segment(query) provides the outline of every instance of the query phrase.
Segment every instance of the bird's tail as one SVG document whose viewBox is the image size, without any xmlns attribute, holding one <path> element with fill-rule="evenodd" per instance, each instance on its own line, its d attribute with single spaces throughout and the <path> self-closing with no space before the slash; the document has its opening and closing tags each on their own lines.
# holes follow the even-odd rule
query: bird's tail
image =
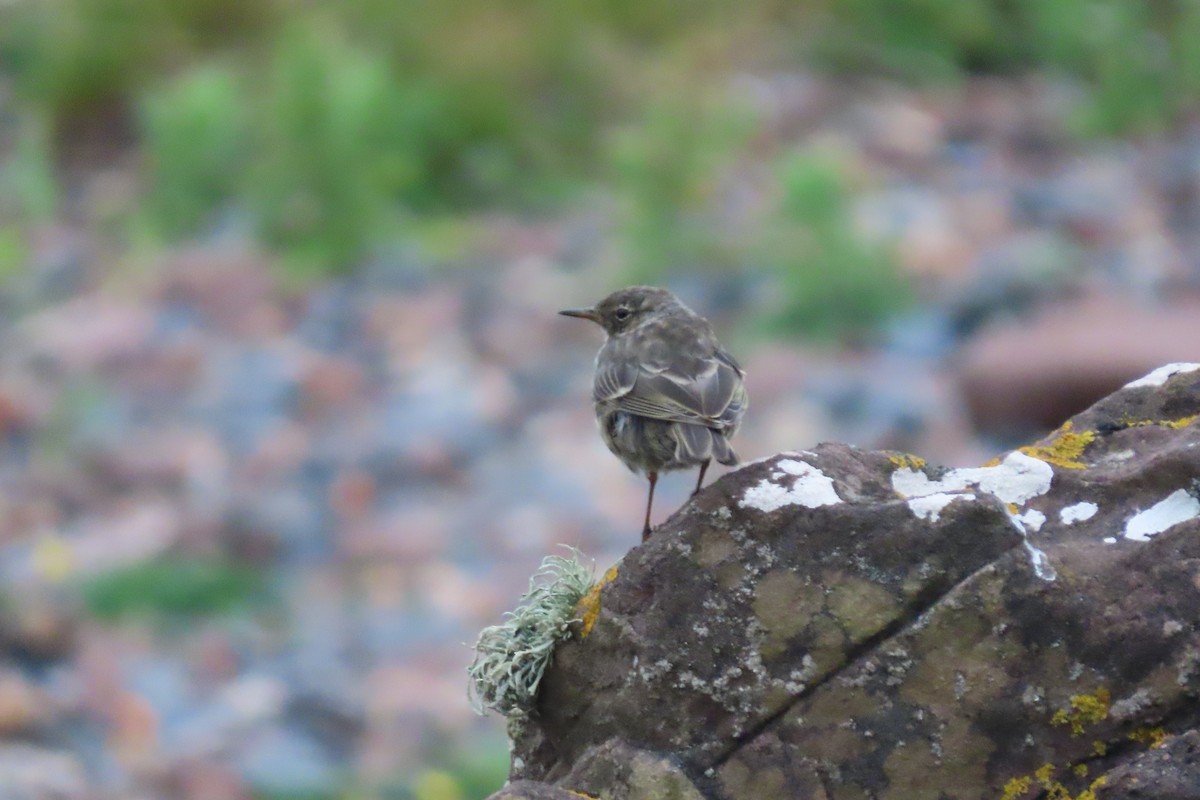
<svg viewBox="0 0 1200 800">
<path fill-rule="evenodd" d="M 736 465 L 739 460 L 723 432 L 697 424 L 676 423 L 672 428 L 678 445 L 686 456 L 686 460 L 694 463 L 714 459 L 724 465 Z"/>
<path fill-rule="evenodd" d="M 731 466 L 739 464 L 739 458 L 730 445 L 724 434 L 720 431 L 709 429 L 711 435 L 713 456 L 720 464 Z"/>
</svg>

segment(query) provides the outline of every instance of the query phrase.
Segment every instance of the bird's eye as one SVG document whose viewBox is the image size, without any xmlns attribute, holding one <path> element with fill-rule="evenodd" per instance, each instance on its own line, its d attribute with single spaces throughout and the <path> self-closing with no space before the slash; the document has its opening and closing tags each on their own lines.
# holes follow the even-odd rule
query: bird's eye
<svg viewBox="0 0 1200 800">
<path fill-rule="evenodd" d="M 616 319 L 622 321 L 628 318 L 630 314 L 629 308 L 621 307 L 615 311 L 615 315 Z"/>
</svg>

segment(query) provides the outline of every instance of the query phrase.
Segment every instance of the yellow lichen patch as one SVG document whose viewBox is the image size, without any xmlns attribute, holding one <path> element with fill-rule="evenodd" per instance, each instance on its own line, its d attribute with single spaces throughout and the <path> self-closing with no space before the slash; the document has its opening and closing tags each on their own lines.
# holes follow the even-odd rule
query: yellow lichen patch
<svg viewBox="0 0 1200 800">
<path fill-rule="evenodd" d="M 1048 444 L 1019 447 L 1020 452 L 1059 467 L 1067 469 L 1084 469 L 1087 465 L 1079 459 L 1089 444 L 1095 440 L 1097 434 L 1093 431 L 1076 432 L 1073 428 L 1073 423 L 1068 421 L 1060 427 Z"/>
<path fill-rule="evenodd" d="M 999 457 L 993 457 L 982 464 L 981 466 L 987 468 L 998 466 L 1002 463 L 1002 459 Z"/>
<path fill-rule="evenodd" d="M 1034 776 L 1038 782 L 1045 788 L 1049 788 L 1048 785 L 1051 781 L 1056 768 L 1053 764 L 1045 763 L 1035 771 Z"/>
<path fill-rule="evenodd" d="M 897 469 L 908 468 L 914 470 L 919 470 L 924 468 L 927 462 L 923 459 L 917 456 L 911 454 L 899 452 L 892 452 L 888 457 L 891 464 Z"/>
<path fill-rule="evenodd" d="M 1111 699 L 1109 691 L 1105 688 L 1101 687 L 1091 694 L 1075 695 L 1070 698 L 1071 707 L 1070 711 L 1062 709 L 1056 711 L 1050 722 L 1055 725 L 1070 725 L 1073 735 L 1082 735 L 1087 725 L 1098 723 L 1108 717 Z"/>
<path fill-rule="evenodd" d="M 601 607 L 600 597 L 602 588 L 616 578 L 618 574 L 618 568 L 614 565 L 608 569 L 602 578 L 594 584 L 588 592 L 579 602 L 576 607 L 576 614 L 582 622 L 581 636 L 585 638 L 589 635 L 599 615 Z"/>
<path fill-rule="evenodd" d="M 577 791 L 568 789 L 566 791 L 570 794 L 583 798 L 586 800 L 599 800 L 601 799 L 592 795 Z"/>
<path fill-rule="evenodd" d="M 1020 800 L 1032 790 L 1036 789 L 1044 800 L 1096 800 L 1095 790 L 1106 784 L 1106 776 L 1101 776 L 1092 781 L 1090 785 L 1078 795 L 1074 795 L 1066 785 L 1053 777 L 1057 769 L 1052 763 L 1046 763 L 1035 771 L 1032 775 L 1026 775 L 1010 779 L 1004 786 L 1000 800 Z M 1083 764 L 1076 764 L 1071 771 L 1078 777 L 1086 777 L 1089 768 Z"/>
<path fill-rule="evenodd" d="M 1094 755 L 1102 757 L 1107 754 L 1107 743 L 1101 740 L 1094 740 L 1092 750 Z"/>
<path fill-rule="evenodd" d="M 1032 779 L 1028 776 L 1017 777 L 1010 779 L 1004 786 L 1001 800 L 1018 800 L 1026 794 L 1030 789 L 1032 785 Z"/>
<path fill-rule="evenodd" d="M 1053 777 L 1056 770 L 1054 765 L 1046 763 L 1033 774 L 1044 793 L 1043 797 L 1047 800 L 1072 800 L 1071 792 L 1065 785 Z"/>
<path fill-rule="evenodd" d="M 1174 429 L 1180 429 L 1190 425 L 1200 418 L 1200 414 L 1196 414 L 1179 418 L 1172 420 L 1139 420 L 1123 419 L 1121 424 L 1127 428 L 1138 427 L 1157 426 L 1166 427 Z"/>
<path fill-rule="evenodd" d="M 1096 790 L 1107 784 L 1107 776 L 1101 775 L 1094 780 L 1085 791 L 1084 791 L 1074 800 L 1096 800 Z"/>
<path fill-rule="evenodd" d="M 1158 748 L 1163 746 L 1168 736 L 1165 730 L 1161 727 L 1143 727 L 1134 730 L 1127 735 L 1129 740 L 1146 744 L 1151 748 Z"/>
</svg>

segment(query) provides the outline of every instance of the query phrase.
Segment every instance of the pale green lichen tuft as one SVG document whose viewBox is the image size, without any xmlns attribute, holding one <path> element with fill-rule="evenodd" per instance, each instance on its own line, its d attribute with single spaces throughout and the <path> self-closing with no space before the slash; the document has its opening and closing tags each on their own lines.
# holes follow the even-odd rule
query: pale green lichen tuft
<svg viewBox="0 0 1200 800">
<path fill-rule="evenodd" d="M 514 611 L 506 613 L 503 623 L 483 629 L 475 645 L 475 658 L 468 668 L 470 700 L 476 711 L 482 715 L 490 708 L 509 718 L 523 717 L 533 708 L 539 683 L 558 642 L 570 637 L 572 623 L 580 621 L 574 610 L 593 585 L 593 569 L 582 564 L 578 550 L 567 548 L 572 552 L 566 557 L 551 555 L 546 557 L 530 580 L 530 587 Z"/>
</svg>

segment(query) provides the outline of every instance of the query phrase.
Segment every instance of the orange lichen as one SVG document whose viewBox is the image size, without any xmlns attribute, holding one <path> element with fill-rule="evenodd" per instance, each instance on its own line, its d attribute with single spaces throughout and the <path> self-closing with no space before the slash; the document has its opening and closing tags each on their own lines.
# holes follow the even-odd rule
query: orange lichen
<svg viewBox="0 0 1200 800">
<path fill-rule="evenodd" d="M 1095 440 L 1097 434 L 1093 431 L 1076 432 L 1073 428 L 1073 423 L 1069 421 L 1061 426 L 1047 444 L 1026 446 L 1019 448 L 1020 452 L 1061 468 L 1070 469 L 1084 469 L 1087 465 L 1080 459 L 1088 445 Z"/>
<path fill-rule="evenodd" d="M 600 597 L 602 588 L 616 578 L 618 574 L 618 568 L 614 565 L 608 569 L 602 578 L 594 584 L 588 592 L 578 603 L 576 609 L 576 615 L 580 618 L 582 626 L 580 635 L 585 638 L 589 635 L 599 615 L 601 608 L 601 602 Z"/>
</svg>

